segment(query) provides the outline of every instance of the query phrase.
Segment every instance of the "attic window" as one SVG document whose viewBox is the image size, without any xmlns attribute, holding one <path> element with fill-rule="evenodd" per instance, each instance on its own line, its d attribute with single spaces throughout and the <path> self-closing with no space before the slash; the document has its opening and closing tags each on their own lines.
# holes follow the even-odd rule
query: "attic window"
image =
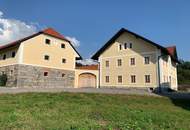
<svg viewBox="0 0 190 130">
<path fill-rule="evenodd" d="M 129 46 L 129 48 L 132 48 L 132 43 L 130 43 Z"/>
<path fill-rule="evenodd" d="M 65 44 L 61 44 L 61 48 L 65 48 Z"/>
<path fill-rule="evenodd" d="M 50 41 L 51 42 L 49 39 L 45 39 L 45 43 L 49 45 L 50 45 Z"/>
<path fill-rule="evenodd" d="M 45 55 L 44 58 L 44 60 L 49 60 L 49 56 L 47 55 Z"/>
<path fill-rule="evenodd" d="M 127 43 L 124 43 L 124 49 L 127 49 Z"/>
<path fill-rule="evenodd" d="M 119 45 L 119 50 L 122 50 L 122 44 Z"/>
<path fill-rule="evenodd" d="M 66 59 L 64 57 L 62 60 L 62 63 L 66 63 Z"/>
</svg>

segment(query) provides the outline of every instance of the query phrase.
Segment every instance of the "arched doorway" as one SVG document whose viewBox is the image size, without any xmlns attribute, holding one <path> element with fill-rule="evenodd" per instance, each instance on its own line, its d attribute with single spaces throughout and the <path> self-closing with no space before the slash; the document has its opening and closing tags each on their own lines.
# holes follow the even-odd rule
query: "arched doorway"
<svg viewBox="0 0 190 130">
<path fill-rule="evenodd" d="M 95 89 L 96 85 L 96 75 L 89 73 L 83 73 L 79 75 L 79 81 L 78 79 L 79 84 L 78 82 L 80 88 L 83 87 L 94 87 Z"/>
</svg>

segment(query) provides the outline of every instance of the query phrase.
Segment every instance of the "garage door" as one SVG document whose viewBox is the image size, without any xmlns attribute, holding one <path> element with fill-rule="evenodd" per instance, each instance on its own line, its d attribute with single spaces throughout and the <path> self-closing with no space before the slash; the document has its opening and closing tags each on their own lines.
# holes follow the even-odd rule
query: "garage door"
<svg viewBox="0 0 190 130">
<path fill-rule="evenodd" d="M 80 74 L 79 77 L 79 87 L 96 87 L 96 76 L 93 74 L 87 73 L 83 73 L 85 74 Z"/>
</svg>

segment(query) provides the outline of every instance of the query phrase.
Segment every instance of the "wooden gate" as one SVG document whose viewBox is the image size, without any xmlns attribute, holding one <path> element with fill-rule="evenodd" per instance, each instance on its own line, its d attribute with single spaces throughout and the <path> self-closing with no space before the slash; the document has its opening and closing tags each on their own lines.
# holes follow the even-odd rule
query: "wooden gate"
<svg viewBox="0 0 190 130">
<path fill-rule="evenodd" d="M 89 73 L 82 73 L 84 74 L 80 74 L 79 77 L 79 87 L 94 87 L 95 89 L 96 85 L 96 75 Z"/>
</svg>

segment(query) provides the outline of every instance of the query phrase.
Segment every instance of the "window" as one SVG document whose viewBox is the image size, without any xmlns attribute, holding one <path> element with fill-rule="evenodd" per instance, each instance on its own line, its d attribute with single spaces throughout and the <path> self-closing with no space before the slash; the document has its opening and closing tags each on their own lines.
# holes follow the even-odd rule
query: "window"
<svg viewBox="0 0 190 130">
<path fill-rule="evenodd" d="M 109 83 L 109 76 L 106 76 L 106 83 Z"/>
<path fill-rule="evenodd" d="M 45 55 L 44 58 L 44 60 L 49 60 L 49 56 L 47 55 Z"/>
<path fill-rule="evenodd" d="M 109 67 L 109 61 L 106 61 L 106 67 Z"/>
<path fill-rule="evenodd" d="M 61 44 L 61 48 L 65 48 L 65 44 Z"/>
<path fill-rule="evenodd" d="M 146 57 L 144 58 L 145 62 L 144 60 L 145 64 L 150 64 L 150 57 Z"/>
<path fill-rule="evenodd" d="M 45 43 L 49 45 L 50 45 L 50 41 L 51 42 L 49 39 L 45 39 Z"/>
<path fill-rule="evenodd" d="M 136 83 L 136 76 L 135 75 L 131 75 L 131 83 Z"/>
<path fill-rule="evenodd" d="M 150 75 L 145 75 L 145 83 L 150 83 Z"/>
<path fill-rule="evenodd" d="M 10 70 L 10 75 L 13 75 L 13 70 Z"/>
<path fill-rule="evenodd" d="M 66 63 L 66 59 L 63 58 L 62 61 L 62 63 Z"/>
<path fill-rule="evenodd" d="M 122 50 L 122 44 L 120 44 L 119 47 L 120 50 Z"/>
<path fill-rule="evenodd" d="M 15 52 L 12 52 L 12 58 L 16 57 L 15 56 Z"/>
<path fill-rule="evenodd" d="M 65 77 L 65 74 L 63 72 L 61 76 L 64 77 Z"/>
<path fill-rule="evenodd" d="M 122 76 L 120 76 L 122 75 L 118 76 L 118 83 L 122 83 Z"/>
<path fill-rule="evenodd" d="M 135 65 L 135 58 L 131 58 L 131 65 Z"/>
<path fill-rule="evenodd" d="M 7 59 L 6 58 L 6 54 L 3 55 L 3 60 Z"/>
<path fill-rule="evenodd" d="M 127 43 L 124 43 L 124 49 L 127 49 Z"/>
<path fill-rule="evenodd" d="M 123 60 L 119 59 L 117 61 L 118 66 L 122 66 L 122 61 Z"/>
<path fill-rule="evenodd" d="M 132 48 L 132 43 L 130 43 L 129 46 L 129 48 Z"/>
<path fill-rule="evenodd" d="M 44 76 L 47 77 L 48 76 L 48 72 L 44 72 Z"/>
</svg>

